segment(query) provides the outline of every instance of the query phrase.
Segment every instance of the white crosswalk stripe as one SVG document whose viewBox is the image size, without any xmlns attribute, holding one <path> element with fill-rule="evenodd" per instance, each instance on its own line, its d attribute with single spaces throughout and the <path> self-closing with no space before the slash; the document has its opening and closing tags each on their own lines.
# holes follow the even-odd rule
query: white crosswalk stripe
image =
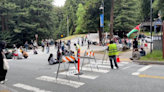
<svg viewBox="0 0 164 92">
<path fill-rule="evenodd" d="M 83 67 L 82 70 L 83 71 L 90 71 L 102 73 L 108 73 L 109 71 L 110 70 L 97 69 L 92 69 L 91 71 L 91 68 L 87 68 Z M 71 67 L 70 69 L 75 69 L 75 67 Z"/>
<path fill-rule="evenodd" d="M 60 84 L 69 86 L 74 88 L 78 88 L 83 85 L 85 84 L 85 83 L 74 81 L 65 79 L 57 78 L 57 81 L 56 78 L 47 76 L 42 76 L 35 79 L 39 80 L 46 81 Z"/>
<path fill-rule="evenodd" d="M 90 64 L 84 65 L 82 69 L 82 72 L 85 74 L 79 75 L 81 79 L 82 78 L 92 80 L 94 80 L 100 76 L 98 75 L 97 75 L 94 73 L 94 75 L 90 74 L 87 74 L 84 72 L 88 71 L 92 72 L 101 73 L 106 73 L 110 72 L 110 62 L 108 61 L 109 62 L 104 62 L 102 65 L 102 62 L 97 62 L 95 65 L 95 62 L 91 62 L 92 65 L 93 63 L 92 70 L 91 69 Z M 84 85 L 85 83 L 77 81 L 67 79 L 61 79 L 59 76 L 57 79 L 53 77 L 49 76 L 41 76 L 35 79 L 37 80 L 44 81 L 53 83 L 61 85 L 68 86 L 74 88 L 78 88 Z M 22 89 L 27 90 L 33 92 L 50 92 L 52 91 L 47 91 L 43 89 L 34 87 L 29 85 L 18 83 L 16 84 L 15 84 L 12 86 Z M 77 77 L 79 76 L 69 73 L 68 73 L 66 71 L 58 73 L 61 75 L 66 75 L 66 73 L 68 77 Z M 127 64 L 129 64 L 129 62 L 122 62 L 117 64 L 120 66 L 123 66 Z M 69 68 L 71 72 L 72 71 L 76 70 L 75 67 L 71 67 Z M 142 71 L 146 69 L 147 68 L 143 68 L 143 69 L 140 69 L 140 71 L 143 70 Z M 98 70 L 96 66 L 98 65 Z M 55 72 L 54 72 L 55 74 L 57 73 Z"/>
<path fill-rule="evenodd" d="M 19 83 L 12 85 L 15 87 L 21 88 L 25 90 L 27 90 L 33 92 L 52 92 L 50 91 L 42 90 L 38 88 L 27 85 Z"/>
<path fill-rule="evenodd" d="M 95 79 L 99 77 L 95 75 L 81 74 L 83 75 L 79 75 L 81 79 L 82 78 L 91 79 Z M 68 76 L 79 77 L 77 75 L 71 74 L 72 75 L 68 75 Z M 58 74 L 65 75 L 66 75 L 66 72 L 63 72 L 61 73 Z M 54 73 L 56 73 L 55 71 Z"/>
</svg>

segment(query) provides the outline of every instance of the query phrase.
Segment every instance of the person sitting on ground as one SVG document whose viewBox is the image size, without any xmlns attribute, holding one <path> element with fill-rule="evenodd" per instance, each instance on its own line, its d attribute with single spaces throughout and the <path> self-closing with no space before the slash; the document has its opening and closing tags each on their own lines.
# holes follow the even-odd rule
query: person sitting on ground
<svg viewBox="0 0 164 92">
<path fill-rule="evenodd" d="M 35 48 L 34 46 L 34 54 L 38 54 L 36 49 Z"/>
<path fill-rule="evenodd" d="M 17 51 L 18 53 L 17 59 L 23 59 L 23 55 L 21 51 L 20 53 L 20 50 Z"/>
<path fill-rule="evenodd" d="M 20 47 L 20 52 L 24 51 L 23 50 L 23 47 L 21 45 Z"/>
<path fill-rule="evenodd" d="M 145 50 L 142 48 L 141 49 L 140 54 L 141 56 L 145 56 L 146 54 Z"/>
<path fill-rule="evenodd" d="M 6 50 L 8 51 L 5 53 L 6 58 L 8 59 L 12 59 L 13 55 L 10 51 Z"/>
<path fill-rule="evenodd" d="M 48 59 L 49 65 L 52 65 L 57 63 L 57 60 L 55 60 L 52 53 L 51 53 Z"/>
<path fill-rule="evenodd" d="M 27 52 L 23 51 L 22 52 L 24 58 L 28 58 L 28 56 Z"/>
</svg>

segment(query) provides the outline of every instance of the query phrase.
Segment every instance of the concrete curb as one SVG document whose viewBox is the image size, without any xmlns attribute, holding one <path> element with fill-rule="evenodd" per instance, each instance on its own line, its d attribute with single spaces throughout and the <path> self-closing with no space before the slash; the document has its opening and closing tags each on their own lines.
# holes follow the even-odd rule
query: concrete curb
<svg viewBox="0 0 164 92">
<path fill-rule="evenodd" d="M 155 64 L 164 65 L 164 62 L 160 61 L 146 61 L 138 60 L 134 60 L 132 61 L 140 64 Z"/>
</svg>

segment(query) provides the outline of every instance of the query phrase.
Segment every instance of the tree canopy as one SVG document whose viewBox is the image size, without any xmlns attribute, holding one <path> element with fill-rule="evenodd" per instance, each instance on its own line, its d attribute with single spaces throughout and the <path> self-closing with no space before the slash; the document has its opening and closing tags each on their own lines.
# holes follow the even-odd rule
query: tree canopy
<svg viewBox="0 0 164 92">
<path fill-rule="evenodd" d="M 99 9 L 102 3 L 102 0 L 66 0 L 65 5 L 61 7 L 54 6 L 52 3 L 55 0 L 0 0 L 0 40 L 6 40 L 10 45 L 14 44 L 23 45 L 26 41 L 30 42 L 30 40 L 35 40 L 35 34 L 38 34 L 38 40 L 53 38 L 53 39 L 57 39 L 61 37 L 60 35 L 62 35 L 66 36 L 67 34 L 67 19 L 68 21 L 68 27 L 71 35 L 74 34 L 93 32 L 97 32 L 100 28 L 100 14 L 102 14 L 102 10 Z M 150 0 L 115 0 L 114 5 L 114 31 L 129 31 L 142 22 L 151 20 L 150 19 Z M 109 32 L 110 30 L 109 23 L 110 25 L 110 16 L 111 4 L 111 0 L 104 0 L 104 21 L 105 31 Z M 161 13 L 164 14 L 164 1 L 162 0 L 153 0 L 153 18 L 157 18 L 158 16 L 158 11 L 161 10 Z M 164 16 L 161 17 L 164 18 Z"/>
</svg>

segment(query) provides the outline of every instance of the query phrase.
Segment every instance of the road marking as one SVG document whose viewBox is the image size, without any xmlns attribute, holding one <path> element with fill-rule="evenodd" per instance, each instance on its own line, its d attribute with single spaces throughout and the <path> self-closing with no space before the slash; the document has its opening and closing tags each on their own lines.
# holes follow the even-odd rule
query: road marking
<svg viewBox="0 0 164 92">
<path fill-rule="evenodd" d="M 160 76 L 157 76 L 145 75 L 146 74 L 142 75 L 141 74 L 137 76 L 140 76 L 138 77 L 145 78 L 143 77 L 147 78 L 151 78 L 160 79 L 164 79 L 164 77 Z"/>
<path fill-rule="evenodd" d="M 146 66 L 138 70 L 138 72 L 142 72 L 146 70 L 152 66 Z"/>
<path fill-rule="evenodd" d="M 84 83 L 75 81 L 63 79 L 57 78 L 57 81 L 56 78 L 47 76 L 42 76 L 38 78 L 35 79 L 39 80 L 51 82 L 60 84 L 69 86 L 74 88 L 78 88 L 83 85 L 86 83 Z"/>
<path fill-rule="evenodd" d="M 99 68 L 110 68 L 110 66 L 98 65 Z M 87 67 L 90 67 L 90 65 L 84 65 Z M 93 67 L 98 67 L 96 66 L 92 65 L 94 66 L 91 65 Z"/>
<path fill-rule="evenodd" d="M 6 92 L 4 91 L 15 92 L 19 92 L 14 89 L 8 87 L 4 85 L 0 85 L 0 88 L 3 88 L 3 91 L 0 91 L 1 92 Z M 9 90 L 10 90 L 11 91 L 9 91 Z"/>
<path fill-rule="evenodd" d="M 0 92 L 12 92 L 8 90 L 3 90 L 1 91 Z"/>
<path fill-rule="evenodd" d="M 136 72 L 132 73 L 132 75 L 138 75 L 142 72 L 150 68 L 151 67 L 153 66 L 149 65 L 147 66 L 146 66 L 140 69 Z"/>
<path fill-rule="evenodd" d="M 91 75 L 83 74 L 78 76 L 80 76 L 80 78 L 92 79 L 93 80 L 99 77 L 95 75 Z M 61 73 L 58 74 L 65 75 L 66 75 L 66 72 L 63 72 Z M 69 76 L 78 77 L 77 75 L 67 75 Z M 55 71 L 54 73 L 56 73 Z"/>
<path fill-rule="evenodd" d="M 132 73 L 132 75 L 139 75 L 141 73 L 137 72 L 133 72 L 135 73 Z"/>
<path fill-rule="evenodd" d="M 102 64 L 102 62 L 100 62 L 96 63 L 99 65 L 105 65 L 110 66 L 110 62 L 103 62 L 104 63 Z M 117 62 L 118 66 L 124 66 L 124 64 L 118 63 Z"/>
<path fill-rule="evenodd" d="M 125 64 L 129 64 L 129 62 L 119 62 Z"/>
<path fill-rule="evenodd" d="M 133 60 L 127 59 L 119 59 L 122 61 L 131 61 Z"/>
<path fill-rule="evenodd" d="M 134 66 L 136 65 L 133 65 L 126 67 L 121 70 L 123 70 L 127 69 L 133 66 Z"/>
<path fill-rule="evenodd" d="M 82 71 L 92 71 L 93 70 L 93 72 L 106 73 L 110 72 L 108 71 L 110 70 L 105 70 L 101 69 L 97 70 L 99 69 L 93 69 L 91 70 L 91 68 L 87 68 L 83 67 L 82 70 Z M 70 69 L 75 69 L 75 67 L 71 67 Z"/>
<path fill-rule="evenodd" d="M 15 84 L 12 86 L 24 89 L 29 91 L 36 92 L 50 92 L 52 91 L 48 91 L 42 90 L 38 88 L 27 85 L 19 83 Z"/>
</svg>

